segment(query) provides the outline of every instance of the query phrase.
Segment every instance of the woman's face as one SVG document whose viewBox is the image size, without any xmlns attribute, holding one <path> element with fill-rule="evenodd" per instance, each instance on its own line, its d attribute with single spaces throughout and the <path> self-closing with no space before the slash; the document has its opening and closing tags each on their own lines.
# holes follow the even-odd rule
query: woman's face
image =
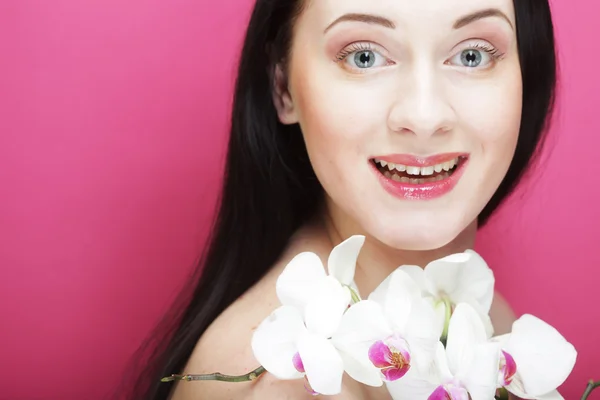
<svg viewBox="0 0 600 400">
<path fill-rule="evenodd" d="M 509 167 L 516 147 L 521 117 L 522 87 L 516 37 L 513 0 L 313 0 L 308 2 L 295 27 L 291 54 L 287 67 L 287 92 L 280 93 L 276 101 L 281 122 L 300 124 L 312 165 L 326 193 L 330 212 L 354 226 L 355 234 L 358 229 L 395 248 L 421 250 L 438 248 L 450 242 L 474 221 L 497 189 Z"/>
</svg>

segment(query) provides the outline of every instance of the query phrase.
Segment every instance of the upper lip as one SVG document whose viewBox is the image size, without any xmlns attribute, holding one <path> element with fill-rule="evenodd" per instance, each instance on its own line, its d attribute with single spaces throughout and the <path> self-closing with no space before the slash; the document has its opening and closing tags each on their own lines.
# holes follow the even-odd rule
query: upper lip
<svg viewBox="0 0 600 400">
<path fill-rule="evenodd" d="M 410 166 L 423 167 L 432 166 L 453 160 L 458 157 L 467 157 L 469 153 L 459 152 L 454 153 L 445 153 L 424 157 L 407 154 L 392 154 L 372 157 L 374 158 L 371 159 L 384 161 L 388 163 L 401 164 L 401 165 Z"/>
</svg>

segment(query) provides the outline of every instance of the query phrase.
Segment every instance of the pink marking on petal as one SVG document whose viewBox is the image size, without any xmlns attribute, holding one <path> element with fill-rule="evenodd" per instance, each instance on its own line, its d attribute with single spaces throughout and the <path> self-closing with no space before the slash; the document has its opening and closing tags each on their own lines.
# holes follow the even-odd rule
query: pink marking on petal
<svg viewBox="0 0 600 400">
<path fill-rule="evenodd" d="M 500 370 L 502 374 L 502 380 L 501 384 L 504 386 L 510 385 L 517 371 L 517 366 L 515 361 L 513 357 L 506 351 L 502 350 L 502 355 L 500 363 Z"/>
<path fill-rule="evenodd" d="M 307 392 L 311 395 L 314 396 L 319 396 L 317 395 L 321 394 L 313 390 L 308 379 L 306 375 L 304 378 L 304 387 Z"/>
<path fill-rule="evenodd" d="M 386 381 L 395 381 L 401 378 L 407 373 L 410 368 L 410 362 L 411 358 L 407 342 L 401 337 L 397 335 L 393 335 L 382 341 L 376 341 L 369 349 L 369 358 L 373 365 L 380 369 Z"/>
<path fill-rule="evenodd" d="M 392 354 L 390 348 L 382 341 L 377 341 L 370 346 L 368 354 L 370 361 L 378 368 L 386 368 L 392 366 L 391 362 L 392 358 Z"/>
<path fill-rule="evenodd" d="M 428 400 L 469 400 L 470 397 L 466 389 L 459 384 L 459 383 L 455 381 L 451 381 L 443 385 L 438 386 L 432 393 L 428 398 Z"/>
<path fill-rule="evenodd" d="M 292 361 L 295 368 L 298 372 L 305 373 L 305 371 L 302 360 L 300 356 L 299 352 L 298 352 L 294 354 Z"/>
<path fill-rule="evenodd" d="M 451 399 L 449 394 L 446 390 L 443 385 L 439 385 L 431 394 L 428 398 L 428 400 L 449 400 Z"/>
<path fill-rule="evenodd" d="M 391 382 L 395 381 L 401 378 L 407 373 L 410 368 L 410 364 L 407 364 L 400 368 L 392 367 L 382 369 L 381 371 L 384 376 L 386 381 Z"/>
</svg>

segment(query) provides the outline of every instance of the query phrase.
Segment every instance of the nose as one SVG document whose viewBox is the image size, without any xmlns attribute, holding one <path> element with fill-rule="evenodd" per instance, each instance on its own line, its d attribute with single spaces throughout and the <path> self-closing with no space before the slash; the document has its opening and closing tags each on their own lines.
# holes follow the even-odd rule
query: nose
<svg viewBox="0 0 600 400">
<path fill-rule="evenodd" d="M 440 133 L 452 131 L 456 123 L 456 114 L 447 94 L 443 80 L 437 76 L 434 69 L 422 66 L 424 68 L 415 68 L 415 72 L 406 77 L 404 83 L 398 93 L 388 115 L 388 128 L 394 132 L 411 133 L 424 138 Z"/>
</svg>

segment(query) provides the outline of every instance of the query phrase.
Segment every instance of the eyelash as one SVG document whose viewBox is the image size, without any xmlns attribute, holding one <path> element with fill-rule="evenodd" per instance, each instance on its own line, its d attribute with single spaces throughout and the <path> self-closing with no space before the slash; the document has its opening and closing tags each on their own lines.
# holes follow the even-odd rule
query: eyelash
<svg viewBox="0 0 600 400">
<path fill-rule="evenodd" d="M 355 42 L 346 47 L 337 54 L 334 61 L 339 63 L 344 61 L 352 54 L 363 51 L 372 51 L 378 53 L 387 59 L 387 57 L 382 53 L 385 53 L 369 42 Z M 489 55 L 494 63 L 502 59 L 505 54 L 500 52 L 499 49 L 488 43 L 480 43 L 482 42 L 463 48 L 458 54 L 468 50 L 481 50 Z M 478 68 L 462 66 L 467 69 L 486 69 L 490 67 Z M 386 65 L 393 65 L 395 62 L 388 60 Z M 366 72 L 369 68 L 359 69 L 362 72 Z M 456 56 L 455 54 L 451 59 Z M 447 64 L 450 61 L 446 61 Z"/>
</svg>

